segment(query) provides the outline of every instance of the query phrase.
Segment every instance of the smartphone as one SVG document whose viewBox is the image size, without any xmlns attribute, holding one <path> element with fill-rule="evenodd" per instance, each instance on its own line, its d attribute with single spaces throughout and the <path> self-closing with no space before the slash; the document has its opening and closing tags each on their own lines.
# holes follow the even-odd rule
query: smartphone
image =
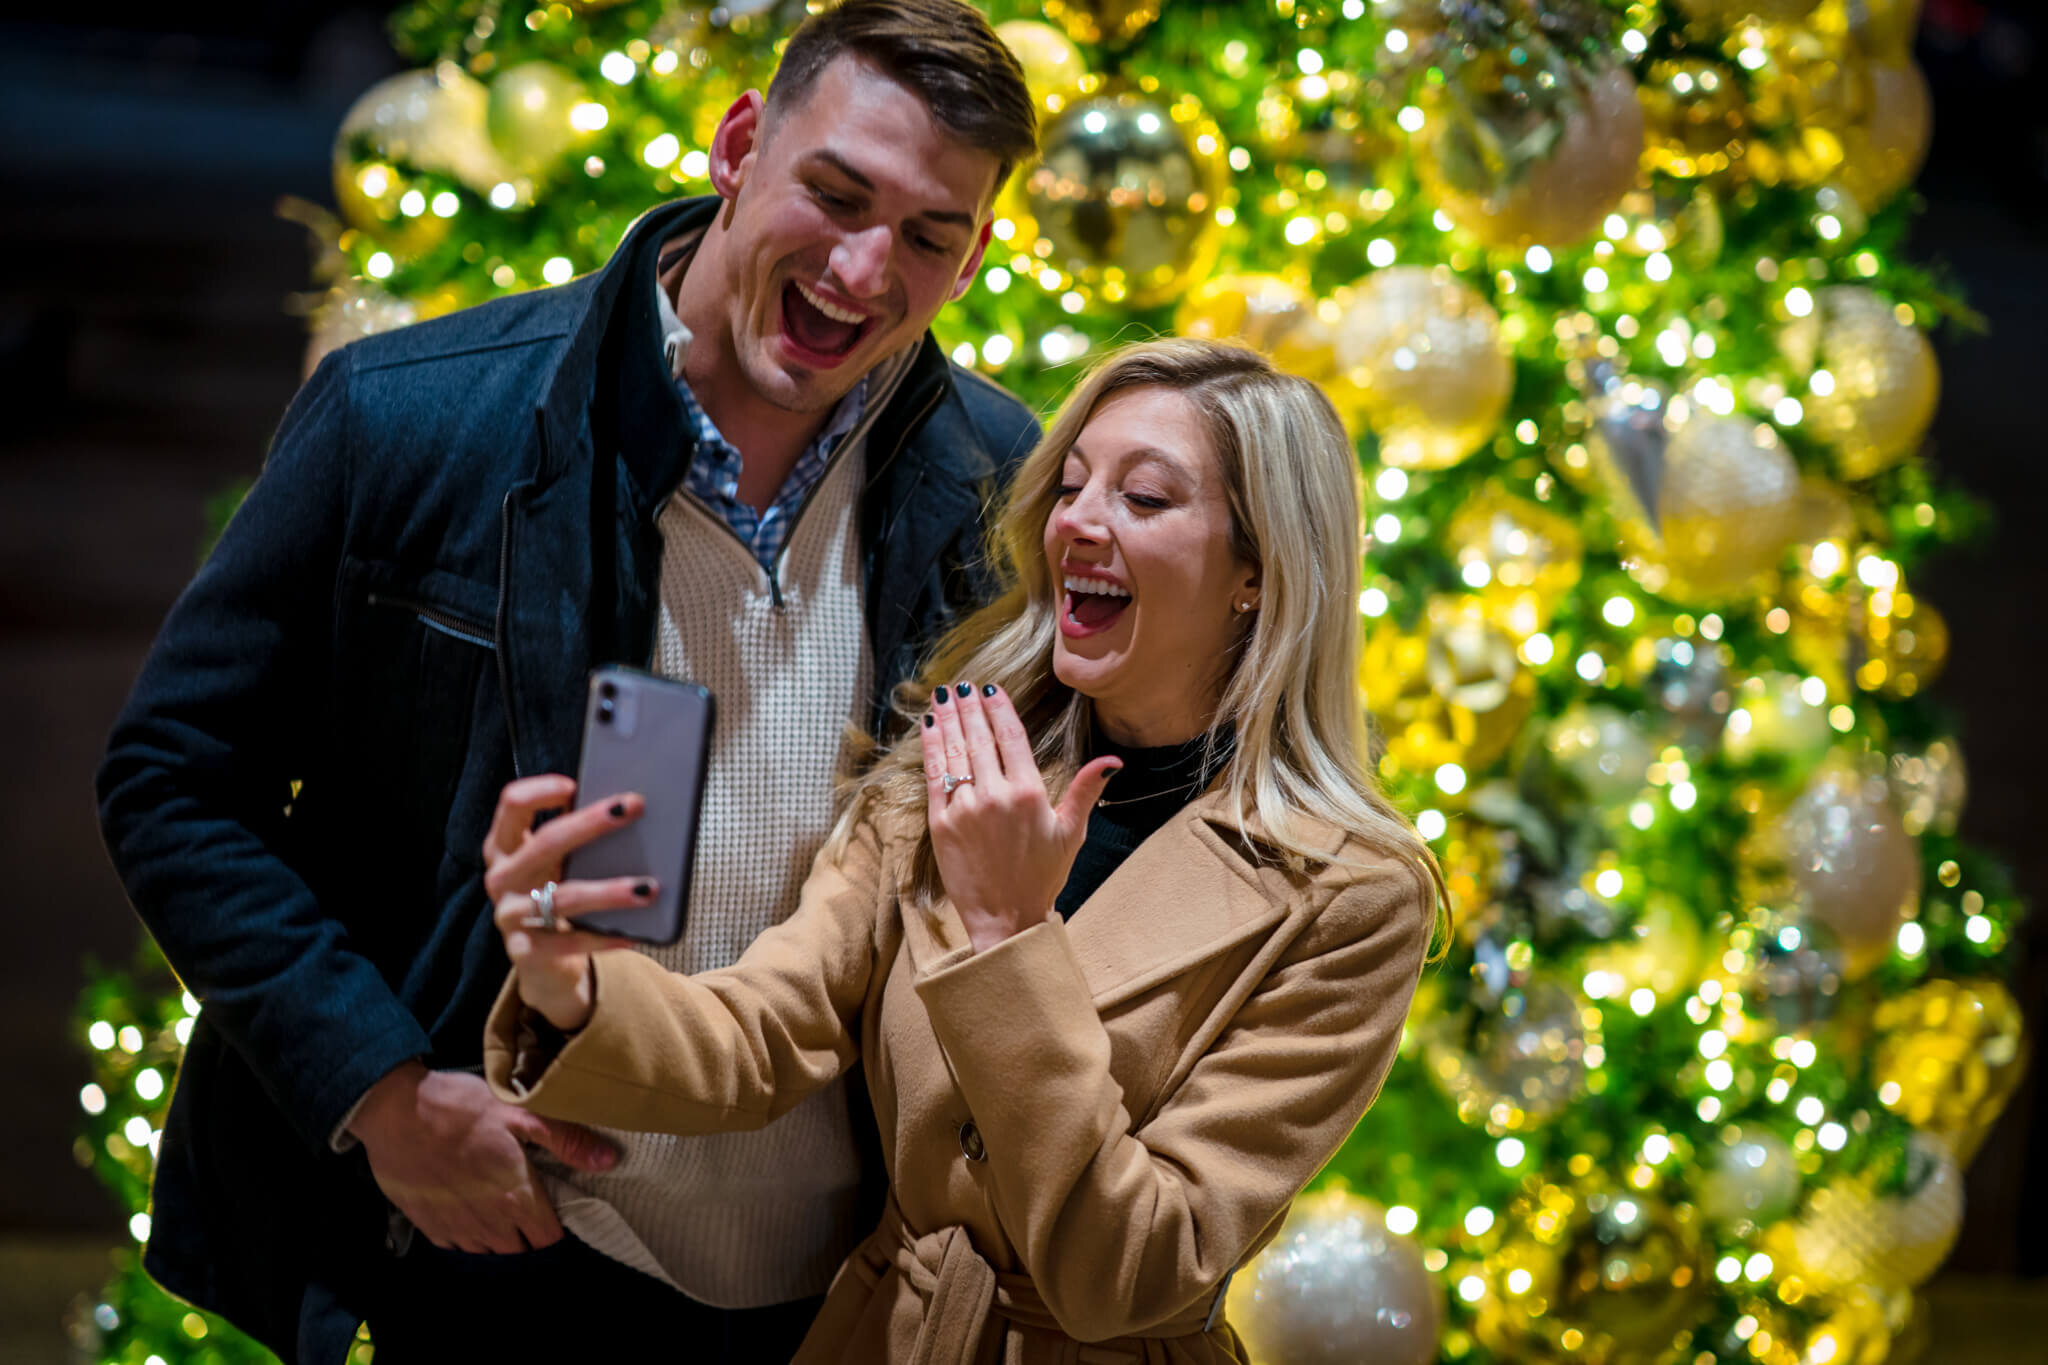
<svg viewBox="0 0 2048 1365">
<path fill-rule="evenodd" d="M 595 669 L 590 677 L 578 777 L 578 801 L 585 806 L 621 793 L 638 792 L 646 803 L 639 820 L 569 854 L 566 879 L 656 878 L 660 894 L 646 906 L 585 913 L 574 918 L 578 927 L 650 944 L 672 944 L 682 936 L 715 713 L 714 697 L 706 687 L 620 666 Z"/>
</svg>

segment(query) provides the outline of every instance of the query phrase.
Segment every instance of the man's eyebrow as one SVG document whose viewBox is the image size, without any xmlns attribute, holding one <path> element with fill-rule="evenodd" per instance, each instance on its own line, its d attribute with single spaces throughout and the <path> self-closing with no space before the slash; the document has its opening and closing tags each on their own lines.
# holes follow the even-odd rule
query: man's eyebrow
<svg viewBox="0 0 2048 1365">
<path fill-rule="evenodd" d="M 829 148 L 818 148 L 807 154 L 806 159 L 822 161 L 863 190 L 872 194 L 876 189 L 874 182 L 837 152 Z M 931 209 L 922 211 L 918 216 L 940 223 L 956 226 L 969 231 L 976 230 L 977 224 L 973 215 L 959 211 Z"/>
</svg>

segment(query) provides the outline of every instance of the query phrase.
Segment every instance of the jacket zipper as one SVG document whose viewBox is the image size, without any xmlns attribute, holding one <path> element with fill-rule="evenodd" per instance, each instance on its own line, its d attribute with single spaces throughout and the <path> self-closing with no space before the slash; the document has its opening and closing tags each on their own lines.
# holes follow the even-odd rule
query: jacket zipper
<svg viewBox="0 0 2048 1365">
<path fill-rule="evenodd" d="M 489 649 L 495 649 L 489 626 L 428 603 L 402 596 L 373 592 L 367 595 L 368 605 L 411 612 L 423 623 L 461 640 Z"/>
<path fill-rule="evenodd" d="M 497 659 L 508 740 L 510 746 L 515 779 L 523 776 L 517 722 L 517 706 L 513 688 L 508 631 L 509 576 L 511 561 L 514 490 L 508 489 L 501 504 L 501 550 L 499 568 L 500 593 L 497 611 L 496 634 L 506 646 L 497 650 Z M 545 430 L 543 426 L 540 437 L 545 453 Z"/>
</svg>

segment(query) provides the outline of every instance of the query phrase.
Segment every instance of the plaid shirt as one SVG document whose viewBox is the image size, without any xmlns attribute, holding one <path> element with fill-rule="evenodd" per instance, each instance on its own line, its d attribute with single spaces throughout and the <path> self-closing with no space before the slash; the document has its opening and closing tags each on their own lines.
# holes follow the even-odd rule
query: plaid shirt
<svg viewBox="0 0 2048 1365">
<path fill-rule="evenodd" d="M 675 385 L 698 442 L 685 481 L 686 489 L 727 522 L 772 576 L 777 558 L 807 495 L 827 470 L 832 449 L 841 437 L 860 423 L 866 405 L 868 381 L 865 375 L 837 406 L 819 433 L 800 455 L 769 507 L 762 513 L 738 498 L 738 482 L 742 468 L 742 454 L 724 437 L 698 403 L 687 382 L 678 375 Z"/>
</svg>

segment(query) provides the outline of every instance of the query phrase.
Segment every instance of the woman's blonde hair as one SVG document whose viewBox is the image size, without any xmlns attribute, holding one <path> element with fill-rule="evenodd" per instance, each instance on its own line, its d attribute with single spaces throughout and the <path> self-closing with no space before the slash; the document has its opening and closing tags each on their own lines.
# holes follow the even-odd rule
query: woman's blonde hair
<svg viewBox="0 0 2048 1365">
<path fill-rule="evenodd" d="M 1051 659 L 1064 593 L 1043 552 L 1043 531 L 1058 499 L 1065 459 L 1089 419 L 1112 395 L 1143 388 L 1169 389 L 1190 401 L 1214 447 L 1224 476 L 1236 557 L 1260 566 L 1260 608 L 1246 617 L 1223 670 L 1221 699 L 1210 738 L 1228 724 L 1235 737 L 1222 777 L 1232 810 L 1256 815 L 1266 841 L 1297 865 L 1313 851 L 1304 816 L 1352 833 L 1369 846 L 1409 863 L 1436 894 L 1432 958 L 1447 944 L 1448 898 L 1436 861 L 1413 827 L 1385 798 L 1372 775 L 1363 709 L 1356 682 L 1361 647 L 1358 467 L 1349 441 L 1328 398 L 1313 383 L 1280 372 L 1255 351 L 1205 341 L 1171 338 L 1124 346 L 1098 363 L 1063 402 L 1043 438 L 1019 468 L 990 537 L 990 556 L 1004 584 L 995 598 L 942 638 L 918 679 L 898 687 L 894 708 L 912 727 L 858 782 L 838 838 L 863 816 L 896 815 L 923 827 L 927 796 L 917 724 L 938 685 L 963 680 L 1000 685 L 1016 706 L 1050 789 L 1057 792 L 1089 758 L 1091 702 L 1056 679 Z M 939 879 L 927 830 L 912 861 L 906 893 L 915 904 L 928 905 L 939 896 Z"/>
</svg>

